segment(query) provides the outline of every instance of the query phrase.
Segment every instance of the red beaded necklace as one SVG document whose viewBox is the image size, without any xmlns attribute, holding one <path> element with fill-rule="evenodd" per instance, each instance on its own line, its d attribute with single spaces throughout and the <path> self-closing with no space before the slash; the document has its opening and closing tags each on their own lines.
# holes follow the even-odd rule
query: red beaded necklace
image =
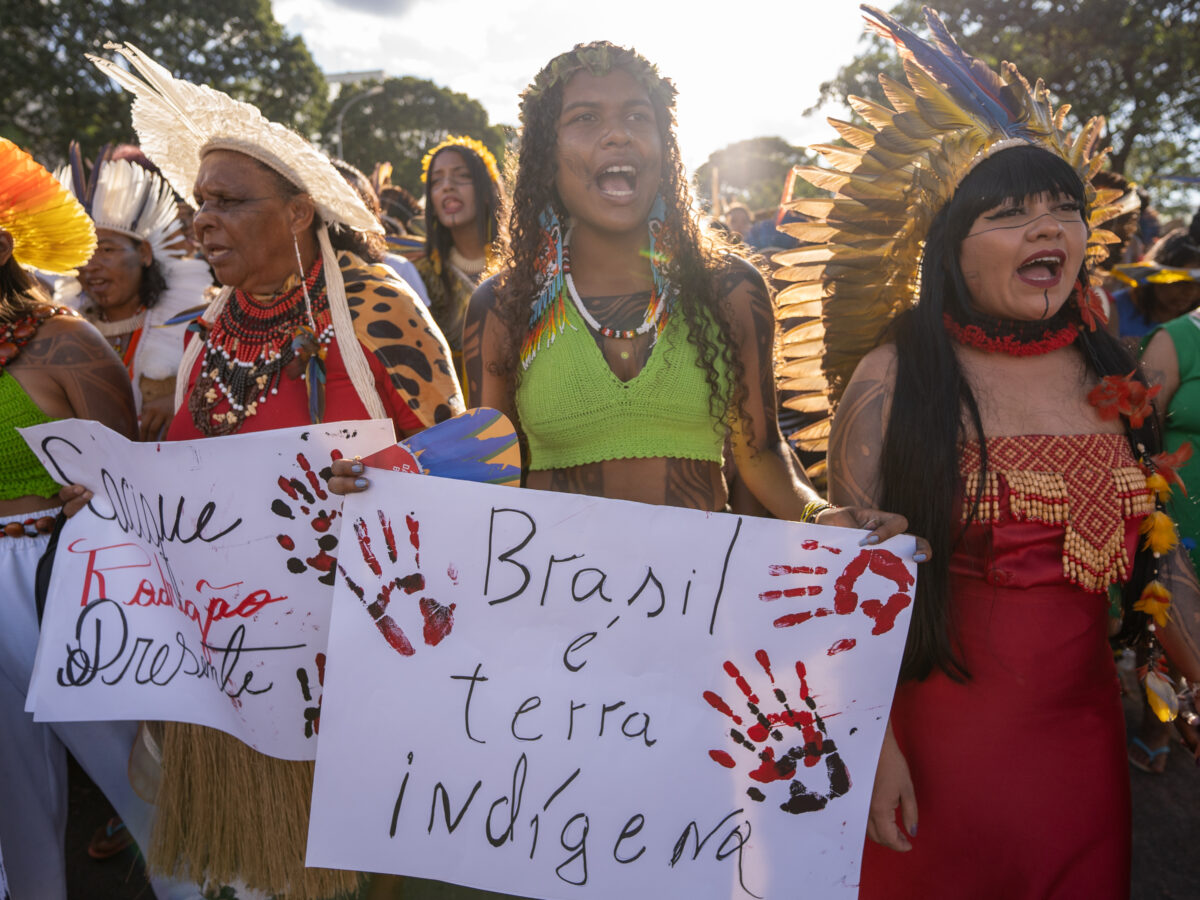
<svg viewBox="0 0 1200 900">
<path fill-rule="evenodd" d="M 300 377 L 289 365 L 296 357 L 296 342 L 299 334 L 315 333 L 319 352 L 332 341 L 333 329 L 322 263 L 318 258 L 304 282 L 275 297 L 268 307 L 260 305 L 243 291 L 234 290 L 207 336 L 199 374 L 189 397 L 189 408 L 195 425 L 204 435 L 215 436 L 233 433 L 275 393 L 284 374 Z M 219 413 L 212 411 L 225 400 L 229 410 Z M 311 299 L 311 323 L 305 294 Z"/>
<path fill-rule="evenodd" d="M 991 353 L 1001 353 L 1017 357 L 1042 355 L 1062 348 L 1074 342 L 1079 333 L 1079 326 L 1074 322 L 1056 317 L 1044 322 L 1022 322 L 1003 320 L 985 321 L 981 324 L 964 324 L 954 319 L 949 312 L 943 315 L 944 328 L 955 342 Z"/>
</svg>

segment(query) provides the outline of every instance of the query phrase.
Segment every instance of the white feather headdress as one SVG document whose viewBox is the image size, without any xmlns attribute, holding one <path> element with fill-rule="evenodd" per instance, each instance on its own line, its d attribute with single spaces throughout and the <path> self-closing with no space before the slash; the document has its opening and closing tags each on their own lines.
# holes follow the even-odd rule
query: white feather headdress
<svg viewBox="0 0 1200 900">
<path fill-rule="evenodd" d="M 89 55 L 89 59 L 117 83 L 135 95 L 131 114 L 141 147 L 179 194 L 190 199 L 204 153 L 216 150 L 230 150 L 248 155 L 274 170 L 310 196 L 324 225 L 340 224 L 359 231 L 384 234 L 382 226 L 322 152 L 292 130 L 266 119 L 257 108 L 209 87 L 180 80 L 131 44 L 105 44 L 123 56 L 142 78 L 111 61 Z M 341 273 L 326 228 L 319 228 L 317 234 L 324 266 L 332 323 L 348 376 L 371 418 L 387 418 L 363 349 L 356 338 Z M 176 409 L 182 404 L 190 372 L 205 342 L 192 340 L 185 351 L 176 383 Z M 203 318 L 214 322 L 227 302 L 232 289 L 227 285 L 207 307 Z"/>
<path fill-rule="evenodd" d="M 89 55 L 89 59 L 114 81 L 135 95 L 131 116 L 141 147 L 180 195 L 190 199 L 203 154 L 213 150 L 224 149 L 243 153 L 270 167 L 313 198 L 319 216 L 325 224 L 341 224 L 360 231 L 383 234 L 382 226 L 320 150 L 294 131 L 266 119 L 254 105 L 235 100 L 219 90 L 179 80 L 134 45 L 108 43 L 105 48 L 117 51 L 136 71 L 127 71 L 113 61 Z"/>
<path fill-rule="evenodd" d="M 79 172 L 73 172 L 71 166 L 64 166 L 55 173 L 57 179 L 82 202 L 96 228 L 112 230 L 137 240 L 150 242 L 155 260 L 181 259 L 189 251 L 182 235 L 184 225 L 179 216 L 175 196 L 169 184 L 146 168 L 127 159 L 113 160 L 101 156 L 92 171 L 90 186 Z"/>
</svg>

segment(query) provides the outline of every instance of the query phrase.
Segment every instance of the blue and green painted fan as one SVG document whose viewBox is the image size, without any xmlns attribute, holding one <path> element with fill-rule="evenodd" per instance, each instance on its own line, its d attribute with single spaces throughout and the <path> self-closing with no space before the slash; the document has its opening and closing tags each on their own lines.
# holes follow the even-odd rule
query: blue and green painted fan
<svg viewBox="0 0 1200 900">
<path fill-rule="evenodd" d="M 376 468 L 516 487 L 520 484 L 520 452 L 514 426 L 504 414 L 492 408 L 476 408 L 426 429 L 362 460 L 363 465 Z"/>
</svg>

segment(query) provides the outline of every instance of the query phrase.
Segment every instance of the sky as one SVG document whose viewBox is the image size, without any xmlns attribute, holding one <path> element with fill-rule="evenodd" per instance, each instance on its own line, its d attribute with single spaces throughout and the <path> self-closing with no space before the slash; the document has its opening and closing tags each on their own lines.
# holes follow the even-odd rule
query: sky
<svg viewBox="0 0 1200 900">
<path fill-rule="evenodd" d="M 819 87 L 858 52 L 864 23 L 855 0 L 599 0 L 490 0 L 273 0 L 274 14 L 290 34 L 301 34 L 319 66 L 327 73 L 381 69 L 390 77 L 413 75 L 466 94 L 482 103 L 493 123 L 517 125 L 518 94 L 544 64 L 576 43 L 604 39 L 637 49 L 676 83 L 680 145 L 687 167 L 694 169 L 714 151 L 742 139 L 777 135 L 798 146 L 823 142 L 836 136 L 823 117 L 845 113 L 833 103 L 808 117 L 802 114 L 817 101 Z"/>
</svg>

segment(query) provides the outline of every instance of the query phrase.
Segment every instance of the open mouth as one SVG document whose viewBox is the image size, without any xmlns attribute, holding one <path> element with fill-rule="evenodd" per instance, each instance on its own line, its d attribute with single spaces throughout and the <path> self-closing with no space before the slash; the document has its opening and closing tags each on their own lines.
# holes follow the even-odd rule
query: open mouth
<svg viewBox="0 0 1200 900">
<path fill-rule="evenodd" d="M 596 177 L 596 185 L 600 192 L 607 196 L 614 198 L 625 198 L 633 196 L 637 185 L 638 175 L 637 169 L 631 165 L 612 165 L 601 170 Z"/>
<path fill-rule="evenodd" d="M 209 245 L 204 247 L 204 254 L 210 265 L 216 265 L 226 258 L 230 254 L 230 250 L 226 247 L 215 245 Z"/>
<path fill-rule="evenodd" d="M 1061 251 L 1049 251 L 1044 253 L 1037 254 L 1027 259 L 1018 267 L 1017 272 L 1019 278 L 1027 283 L 1040 287 L 1051 286 L 1058 283 L 1062 275 L 1065 256 Z"/>
</svg>

